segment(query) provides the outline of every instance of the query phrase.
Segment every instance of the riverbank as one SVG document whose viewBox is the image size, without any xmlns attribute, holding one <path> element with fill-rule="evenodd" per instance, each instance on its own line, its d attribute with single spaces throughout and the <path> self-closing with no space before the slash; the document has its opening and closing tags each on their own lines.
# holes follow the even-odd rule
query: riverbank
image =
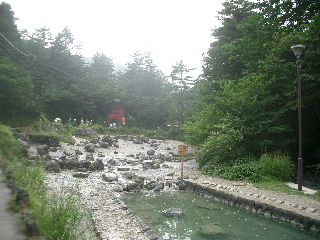
<svg viewBox="0 0 320 240">
<path fill-rule="evenodd" d="M 120 200 L 123 193 L 127 191 L 134 192 L 143 189 L 147 191 L 180 191 L 181 160 L 177 153 L 177 148 L 182 142 L 168 140 L 150 139 L 137 136 L 101 136 L 90 141 L 74 137 L 73 143 L 63 143 L 59 146 L 53 147 L 47 147 L 31 144 L 29 151 L 30 157 L 25 161 L 32 161 L 40 158 L 47 170 L 45 183 L 52 194 L 59 194 L 65 191 L 75 193 L 80 197 L 81 203 L 91 213 L 86 220 L 90 226 L 84 239 L 107 239 L 111 240 L 126 239 L 158 239 L 151 230 Z M 320 231 L 320 206 L 318 202 L 304 196 L 292 195 L 286 193 L 255 188 L 252 184 L 243 182 L 235 182 L 203 175 L 198 169 L 198 165 L 193 156 L 184 157 L 184 181 L 188 190 L 237 207 L 241 207 L 258 214 L 288 222 L 299 227 L 310 229 L 316 232 Z M 189 147 L 189 153 L 193 153 L 193 149 Z"/>
<path fill-rule="evenodd" d="M 101 158 L 106 167 L 103 171 L 85 172 L 85 177 L 75 177 L 75 170 L 64 170 L 58 173 L 47 173 L 47 185 L 53 192 L 60 192 L 66 190 L 78 192 L 81 196 L 84 205 L 92 211 L 92 220 L 98 239 L 156 239 L 151 230 L 138 219 L 119 198 L 124 191 L 136 191 L 143 187 L 152 191 L 178 191 L 181 173 L 181 162 L 175 154 L 177 146 L 184 143 L 176 141 L 152 140 L 137 144 L 133 139 L 123 139 L 119 138 L 114 146 L 103 148 L 97 147 L 92 155 L 93 158 Z M 203 175 L 197 169 L 197 162 L 190 157 L 184 161 L 184 179 L 190 185 L 203 187 L 202 194 L 210 195 L 209 192 L 214 193 L 211 197 L 229 204 L 245 208 L 259 214 L 263 214 L 267 217 L 272 217 L 273 212 L 260 210 L 267 207 L 281 209 L 287 212 L 296 213 L 289 218 L 278 216 L 279 219 L 303 227 L 310 228 L 314 231 L 318 232 L 320 228 L 316 226 L 320 220 L 320 203 L 304 196 L 292 195 L 280 192 L 264 190 L 256 188 L 251 183 L 235 182 Z M 75 145 L 62 144 L 58 152 L 69 152 L 83 151 L 86 144 L 82 139 L 75 138 Z M 247 206 L 233 199 L 248 199 Z M 311 225 L 302 219 L 310 219 L 317 220 Z M 300 223 L 294 216 L 302 216 Z M 150 149 L 154 151 L 152 155 L 147 154 Z M 228 200 L 229 195 L 236 196 Z M 60 155 L 52 152 L 52 156 Z M 259 209 L 254 206 L 261 205 Z"/>
</svg>

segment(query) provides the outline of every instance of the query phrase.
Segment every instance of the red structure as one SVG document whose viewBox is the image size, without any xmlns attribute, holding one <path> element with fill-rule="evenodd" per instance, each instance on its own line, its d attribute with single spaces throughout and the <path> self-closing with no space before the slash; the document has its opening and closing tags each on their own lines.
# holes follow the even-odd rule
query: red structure
<svg viewBox="0 0 320 240">
<path fill-rule="evenodd" d="M 116 123 L 116 125 L 120 127 L 123 124 L 125 124 L 124 110 L 125 110 L 121 102 L 119 101 L 114 101 L 113 104 L 113 108 L 111 112 L 108 117 L 108 126 L 112 121 L 112 123 Z"/>
</svg>

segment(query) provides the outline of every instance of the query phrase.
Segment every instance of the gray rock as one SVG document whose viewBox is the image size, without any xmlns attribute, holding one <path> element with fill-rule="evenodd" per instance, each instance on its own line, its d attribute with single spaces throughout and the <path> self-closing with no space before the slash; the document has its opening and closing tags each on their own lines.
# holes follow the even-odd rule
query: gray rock
<svg viewBox="0 0 320 240">
<path fill-rule="evenodd" d="M 120 171 L 129 171 L 132 169 L 129 167 L 118 167 L 117 170 Z"/>
<path fill-rule="evenodd" d="M 90 143 L 86 145 L 85 146 L 86 151 L 91 152 L 95 152 L 95 145 Z"/>
<path fill-rule="evenodd" d="M 28 192 L 23 189 L 19 189 L 15 200 L 16 204 L 20 206 L 23 205 L 24 205 L 28 207 L 30 207 L 30 201 Z"/>
<path fill-rule="evenodd" d="M 110 166 L 117 166 L 117 161 L 113 159 L 111 159 L 106 163 Z"/>
<path fill-rule="evenodd" d="M 182 210 L 179 208 L 169 208 L 171 209 L 167 209 L 162 212 L 167 216 L 181 216 L 182 214 Z"/>
<path fill-rule="evenodd" d="M 38 145 L 37 148 L 37 153 L 41 156 L 49 153 L 49 149 L 47 145 L 45 144 L 43 145 Z"/>
<path fill-rule="evenodd" d="M 202 234 L 209 236 L 214 236 L 222 234 L 226 234 L 226 231 L 224 229 L 217 225 L 217 223 L 212 223 L 208 224 L 204 226 L 202 226 L 201 231 Z"/>
<path fill-rule="evenodd" d="M 108 148 L 109 146 L 109 144 L 107 142 L 99 141 L 99 146 L 103 148 Z"/>
<path fill-rule="evenodd" d="M 154 155 L 155 154 L 155 150 L 148 150 L 147 153 L 147 155 Z"/>
<path fill-rule="evenodd" d="M 118 181 L 118 176 L 114 174 L 103 174 L 102 176 L 103 180 L 108 181 L 106 182 Z"/>
<path fill-rule="evenodd" d="M 79 173 L 75 173 L 74 172 L 73 177 L 82 178 L 87 178 L 89 175 L 89 173 L 77 172 Z"/>
</svg>

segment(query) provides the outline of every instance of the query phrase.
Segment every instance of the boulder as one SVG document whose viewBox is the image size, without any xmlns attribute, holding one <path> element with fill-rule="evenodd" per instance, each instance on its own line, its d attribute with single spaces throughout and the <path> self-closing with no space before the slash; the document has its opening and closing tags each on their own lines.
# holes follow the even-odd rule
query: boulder
<svg viewBox="0 0 320 240">
<path fill-rule="evenodd" d="M 217 225 L 217 223 L 212 223 L 208 224 L 204 226 L 202 226 L 201 231 L 201 233 L 205 235 L 210 237 L 218 235 L 224 234 L 227 232 L 224 229 Z"/>
<path fill-rule="evenodd" d="M 151 160 L 144 160 L 142 163 L 143 168 L 146 169 L 154 169 L 154 162 Z"/>
<path fill-rule="evenodd" d="M 83 155 L 83 154 L 80 150 L 76 149 L 75 152 L 76 155 Z"/>
<path fill-rule="evenodd" d="M 103 148 L 108 148 L 109 146 L 109 144 L 107 142 L 99 141 L 99 146 Z"/>
<path fill-rule="evenodd" d="M 20 206 L 23 205 L 27 205 L 25 206 L 30 207 L 30 201 L 28 192 L 23 189 L 19 189 L 15 200 L 16 204 Z"/>
<path fill-rule="evenodd" d="M 106 143 L 110 146 L 112 146 L 113 142 L 114 142 L 111 136 L 107 135 L 103 137 L 102 136 L 102 141 Z"/>
<path fill-rule="evenodd" d="M 91 152 L 95 152 L 95 145 L 90 143 L 88 144 L 86 144 L 85 147 L 86 151 Z"/>
<path fill-rule="evenodd" d="M 102 159 L 99 159 L 99 158 L 91 164 L 90 169 L 92 171 L 103 171 L 104 169 L 104 165 Z"/>
<path fill-rule="evenodd" d="M 147 155 L 154 155 L 155 154 L 155 150 L 148 150 L 147 153 Z"/>
<path fill-rule="evenodd" d="M 89 175 L 89 173 L 77 172 L 79 173 L 75 173 L 74 172 L 73 177 L 82 178 L 87 178 Z"/>
<path fill-rule="evenodd" d="M 113 159 L 110 159 L 107 163 L 107 165 L 112 166 L 117 166 L 117 161 Z"/>
<path fill-rule="evenodd" d="M 167 216 L 181 216 L 182 214 L 182 210 L 179 208 L 169 208 L 171 209 L 167 209 L 162 212 Z"/>
<path fill-rule="evenodd" d="M 106 182 L 118 181 L 118 176 L 114 174 L 103 174 L 102 176 L 103 180 L 108 181 Z"/>
<path fill-rule="evenodd" d="M 38 145 L 37 148 L 37 153 L 41 156 L 49 153 L 49 149 L 47 145 L 45 144 L 43 145 Z"/>
</svg>

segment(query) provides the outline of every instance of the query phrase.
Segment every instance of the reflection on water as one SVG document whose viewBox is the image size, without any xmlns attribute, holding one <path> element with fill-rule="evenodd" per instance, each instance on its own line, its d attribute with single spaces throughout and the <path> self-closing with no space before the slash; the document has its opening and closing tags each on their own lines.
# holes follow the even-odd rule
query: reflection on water
<svg viewBox="0 0 320 240">
<path fill-rule="evenodd" d="M 243 209 L 238 209 L 186 191 L 181 191 L 177 192 L 165 192 L 161 193 L 151 192 L 129 193 L 124 195 L 122 199 L 126 205 L 134 211 L 152 230 L 156 235 L 164 239 L 188 239 L 192 240 L 219 239 L 227 240 L 244 239 L 264 239 L 281 240 L 285 239 L 292 240 L 296 239 L 307 240 L 320 239 L 320 236 L 308 230 L 303 230 L 298 227 L 294 227 L 288 223 L 265 218 L 264 216 L 252 214 Z M 171 208 L 180 208 L 184 214 L 180 217 L 174 216 L 165 216 L 162 211 Z M 203 234 L 207 230 L 211 231 L 210 236 Z"/>
</svg>

